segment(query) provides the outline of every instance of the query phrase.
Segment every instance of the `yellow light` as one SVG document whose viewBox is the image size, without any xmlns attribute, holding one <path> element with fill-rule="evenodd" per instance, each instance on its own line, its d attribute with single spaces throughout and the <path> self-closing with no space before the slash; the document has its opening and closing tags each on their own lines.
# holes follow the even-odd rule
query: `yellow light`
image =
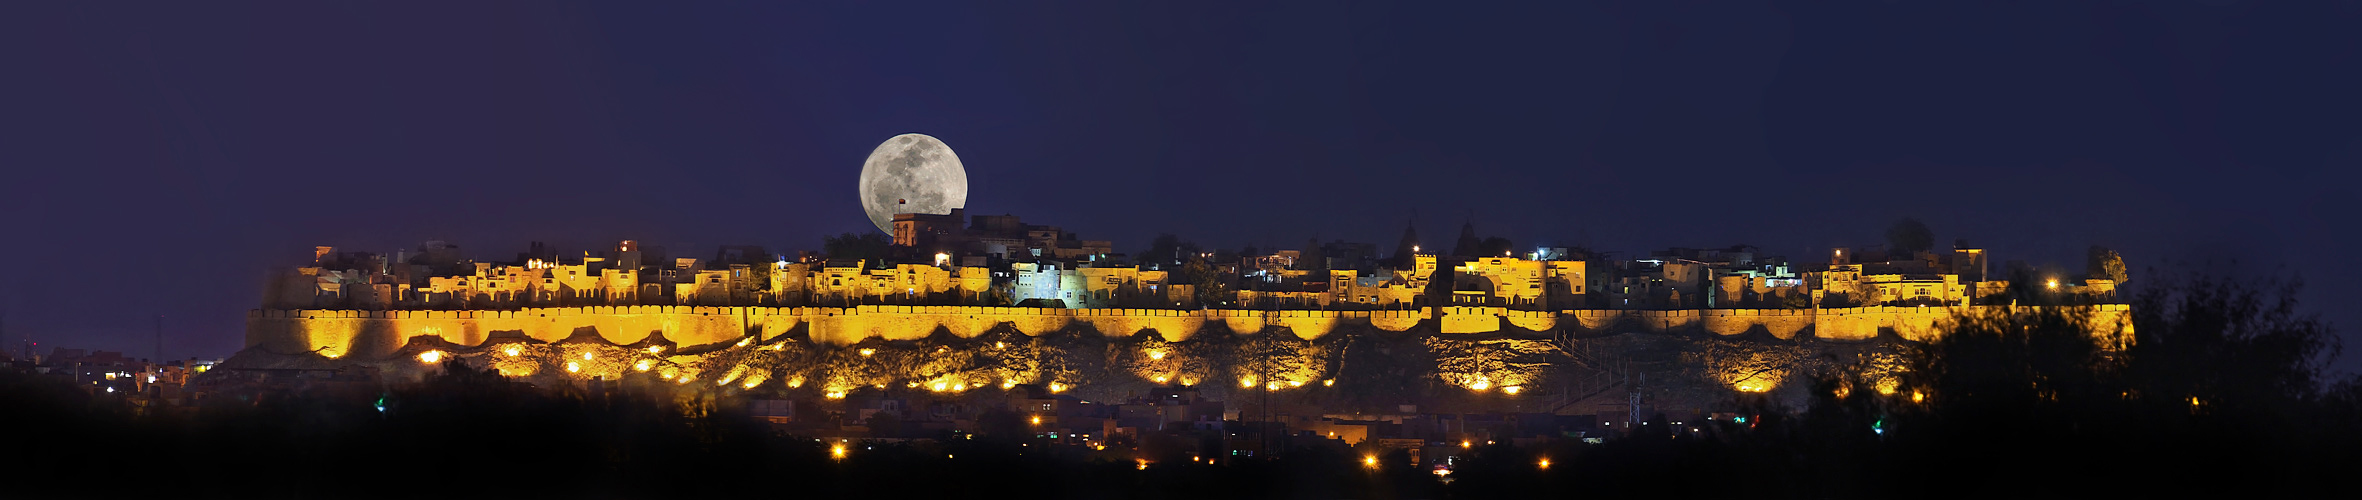
<svg viewBox="0 0 2362 500">
<path fill-rule="evenodd" d="M 846 392 L 842 391 L 832 391 L 824 394 L 827 399 L 842 399 L 846 397 Z"/>
<path fill-rule="evenodd" d="M 906 383 L 906 387 L 911 388 L 915 388 L 919 387 L 922 383 L 915 381 Z"/>
<path fill-rule="evenodd" d="M 1167 382 L 1170 378 L 1164 375 L 1160 375 L 1153 378 L 1154 381 L 1161 384 Z"/>
<path fill-rule="evenodd" d="M 664 346 L 650 346 L 645 349 L 650 354 L 658 354 L 664 351 Z"/>
<path fill-rule="evenodd" d="M 749 338 L 743 339 L 739 342 L 734 345 L 737 347 L 744 347 L 750 344 L 752 339 L 750 336 Z"/>
<path fill-rule="evenodd" d="M 944 382 L 939 381 L 931 383 L 931 390 L 938 392 L 946 391 L 947 384 Z"/>
<path fill-rule="evenodd" d="M 1912 396 L 1912 401 L 1915 403 L 1920 403 L 1924 402 L 1925 397 L 1924 393 L 1919 391 L 1915 390 Z M 2193 398 L 2193 402 L 2195 405 L 2195 398 Z"/>
<path fill-rule="evenodd" d="M 874 354 L 874 349 L 867 348 L 863 348 L 858 351 L 859 355 L 866 357 Z"/>
<path fill-rule="evenodd" d="M 1141 459 L 1136 459 L 1136 470 L 1145 470 L 1148 466 L 1148 461 Z"/>
<path fill-rule="evenodd" d="M 1054 393 L 1065 391 L 1068 387 L 1062 384 L 1056 383 L 1051 383 L 1049 386 L 1049 390 Z"/>
<path fill-rule="evenodd" d="M 2047 287 L 2050 289 L 2054 289 L 2058 288 L 2059 284 L 2057 280 L 2054 278 L 2047 281 Z"/>
<path fill-rule="evenodd" d="M 633 366 L 636 371 L 646 372 L 652 368 L 652 362 L 648 360 L 640 360 Z"/>
<path fill-rule="evenodd" d="M 1372 455 L 1366 455 L 1363 460 L 1364 467 L 1375 468 L 1378 466 L 1378 460 L 1376 456 Z"/>
<path fill-rule="evenodd" d="M 1196 386 L 1197 380 L 1184 378 L 1185 379 L 1181 379 L 1180 384 L 1186 386 Z"/>
<path fill-rule="evenodd" d="M 589 352 L 585 352 L 582 356 L 584 360 L 593 360 L 593 353 Z"/>
<path fill-rule="evenodd" d="M 1301 387 L 1304 383 L 1301 381 L 1295 380 L 1291 380 L 1286 383 L 1291 387 Z"/>
<path fill-rule="evenodd" d="M 440 361 L 442 354 L 440 351 L 428 351 L 419 354 L 418 359 L 423 363 L 433 364 Z"/>
<path fill-rule="evenodd" d="M 1253 388 L 1255 384 L 1255 380 L 1251 377 L 1248 377 L 1240 379 L 1240 384 L 1242 388 Z"/>
<path fill-rule="evenodd" d="M 580 371 L 580 366 L 575 362 L 569 361 L 566 366 L 567 371 L 570 373 L 576 373 Z"/>
<path fill-rule="evenodd" d="M 842 444 L 837 444 L 831 446 L 831 454 L 832 458 L 841 460 L 847 456 L 847 447 Z"/>
<path fill-rule="evenodd" d="M 958 391 L 962 391 L 966 390 L 968 386 L 963 382 L 954 383 L 953 390 Z"/>
<path fill-rule="evenodd" d="M 1325 387 L 1329 386 L 1333 386 L 1335 382 L 1333 379 L 1323 380 L 1323 386 Z"/>
<path fill-rule="evenodd" d="M 507 356 L 513 357 L 518 356 L 520 352 L 519 347 L 511 346 L 504 348 L 503 353 Z"/>
<path fill-rule="evenodd" d="M 1161 351 L 1151 351 L 1148 356 L 1153 360 L 1160 360 L 1165 357 L 1165 353 Z"/>
<path fill-rule="evenodd" d="M 1282 384 L 1278 382 L 1271 382 L 1266 384 L 1266 390 L 1278 390 Z"/>
<path fill-rule="evenodd" d="M 1465 449 L 1472 448 L 1472 442 L 1464 440 L 1460 445 Z"/>
<path fill-rule="evenodd" d="M 763 379 L 757 378 L 750 378 L 741 386 L 746 389 L 751 389 L 757 387 Z"/>
<path fill-rule="evenodd" d="M 1484 391 L 1491 387 L 1491 383 L 1487 378 L 1479 377 L 1469 384 L 1468 388 L 1474 391 Z"/>
<path fill-rule="evenodd" d="M 1501 389 L 1507 394 L 1512 395 L 1516 395 L 1522 391 L 1522 386 L 1506 386 Z"/>
<path fill-rule="evenodd" d="M 1030 418 L 1032 425 L 1041 425 L 1041 417 L 1037 415 Z"/>
<path fill-rule="evenodd" d="M 803 379 L 799 377 L 795 378 L 791 378 L 787 383 L 788 388 L 798 388 L 802 385 Z"/>
<path fill-rule="evenodd" d="M 995 346 L 996 349 L 1005 348 L 1005 344 L 1002 342 L 997 342 L 996 341 Z"/>
<path fill-rule="evenodd" d="M 1538 464 L 1539 468 L 1544 469 L 1548 469 L 1550 465 L 1550 460 L 1546 458 L 1540 460 Z"/>
</svg>

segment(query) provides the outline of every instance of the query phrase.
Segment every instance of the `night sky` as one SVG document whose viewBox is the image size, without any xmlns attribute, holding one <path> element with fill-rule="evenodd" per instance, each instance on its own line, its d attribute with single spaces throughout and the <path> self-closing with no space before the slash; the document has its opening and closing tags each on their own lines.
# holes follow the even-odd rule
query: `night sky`
<svg viewBox="0 0 2362 500">
<path fill-rule="evenodd" d="M 241 346 L 243 321 L 270 270 L 304 264 L 315 244 L 383 253 L 447 239 L 481 258 L 507 259 L 537 240 L 575 251 L 634 238 L 684 256 L 710 257 L 716 244 L 762 244 L 779 253 L 818 248 L 821 235 L 871 230 L 854 192 L 861 161 L 881 140 L 905 132 L 929 133 L 952 145 L 968 168 L 970 213 L 1011 213 L 1137 252 L 1162 231 L 1218 247 L 1297 247 L 1311 237 L 1393 244 L 1409 220 L 1437 247 L 1472 218 L 1480 235 L 1642 254 L 1651 248 L 1748 245 L 1810 261 L 1834 247 L 1879 244 L 1888 223 L 1912 215 L 1934 227 L 1940 248 L 1961 237 L 1995 256 L 2079 272 L 2093 243 L 2121 250 L 2139 283 L 2162 269 L 2205 267 L 2247 276 L 2302 276 L 2306 307 L 2343 326 L 2348 343 L 2362 350 L 2355 189 L 2362 144 L 2362 1 L 2178 2 L 1549 2 L 1519 7 L 1354 2 L 1206 5 L 1202 2 L 748 3 L 334 2 L 9 2 L 0 14 L 0 300 L 8 342 L 152 353 L 152 315 L 165 314 L 167 357 L 226 356 Z"/>
</svg>

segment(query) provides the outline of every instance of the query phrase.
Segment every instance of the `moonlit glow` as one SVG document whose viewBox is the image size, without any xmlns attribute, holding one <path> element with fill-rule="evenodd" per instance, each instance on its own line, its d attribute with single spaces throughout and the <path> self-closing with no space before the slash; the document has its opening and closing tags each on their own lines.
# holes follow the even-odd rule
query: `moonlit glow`
<svg viewBox="0 0 2362 500">
<path fill-rule="evenodd" d="M 858 193 L 867 216 L 881 232 L 893 233 L 892 216 L 901 213 L 946 214 L 965 205 L 968 185 L 963 164 L 954 152 L 942 140 L 922 134 L 904 134 L 887 139 L 874 150 L 865 161 L 859 179 Z"/>
</svg>

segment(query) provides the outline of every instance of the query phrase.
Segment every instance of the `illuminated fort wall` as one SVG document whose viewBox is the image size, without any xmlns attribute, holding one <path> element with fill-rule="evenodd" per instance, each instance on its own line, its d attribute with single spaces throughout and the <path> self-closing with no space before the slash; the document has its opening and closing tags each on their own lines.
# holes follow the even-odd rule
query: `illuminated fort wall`
<svg viewBox="0 0 2362 500">
<path fill-rule="evenodd" d="M 246 347 L 282 353 L 308 352 L 373 359 L 397 352 L 414 337 L 434 337 L 459 346 L 477 346 L 496 336 L 529 338 L 547 343 L 589 334 L 616 345 L 637 344 L 655 335 L 680 346 L 711 345 L 752 337 L 765 342 L 799 330 L 813 342 L 843 346 L 874 337 L 890 340 L 917 340 L 940 332 L 971 339 L 1003 324 L 1032 337 L 1082 326 L 1110 337 L 1128 337 L 1150 330 L 1167 342 L 1183 342 L 1218 322 L 1228 332 L 1253 333 L 1281 327 L 1304 339 L 1320 339 L 1341 328 L 1401 332 L 1423 327 L 1439 334 L 1533 333 L 1567 331 L 1590 334 L 1629 333 L 1709 333 L 1720 337 L 1759 333 L 1790 340 L 1804 333 L 1826 340 L 1866 340 L 1888 331 L 1913 342 L 1932 340 L 1956 310 L 1942 307 L 1878 307 L 1790 310 L 1731 309 L 1518 311 L 1499 307 L 1464 306 L 1397 311 L 1084 309 L 953 306 L 867 305 L 847 308 L 807 307 L 612 306 L 449 311 L 255 310 L 249 313 Z M 2113 325 L 2118 330 L 2094 335 L 2125 334 L 2130 330 L 2128 305 L 2093 306 L 2094 325 Z"/>
</svg>

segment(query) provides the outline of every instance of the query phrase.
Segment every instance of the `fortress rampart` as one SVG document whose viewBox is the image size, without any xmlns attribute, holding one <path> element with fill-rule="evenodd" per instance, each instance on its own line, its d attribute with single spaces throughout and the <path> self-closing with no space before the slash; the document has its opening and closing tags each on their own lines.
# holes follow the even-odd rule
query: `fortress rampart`
<svg viewBox="0 0 2362 500">
<path fill-rule="evenodd" d="M 969 339 L 1005 325 L 1031 337 L 1083 327 L 1109 337 L 1127 337 L 1150 331 L 1168 342 L 1181 342 L 1210 331 L 1249 334 L 1283 329 L 1304 340 L 1317 340 L 1339 330 L 1419 331 L 1441 335 L 1500 333 L 1602 335 L 1630 333 L 1705 333 L 1728 338 L 1760 332 L 1782 340 L 1806 335 L 1825 340 L 1867 340 L 1888 331 L 1906 340 L 1925 342 L 1941 335 L 1941 325 L 1961 310 L 2004 306 L 1789 309 L 1598 310 L 1522 311 L 1499 307 L 1457 306 L 1388 311 L 1099 309 L 869 305 L 853 307 L 758 307 L 636 306 L 541 308 L 510 310 L 254 310 L 249 313 L 246 347 L 284 353 L 315 352 L 332 357 L 381 358 L 398 352 L 415 337 L 433 337 L 458 346 L 478 346 L 495 337 L 519 337 L 548 342 L 591 335 L 615 345 L 638 344 L 656 339 L 682 346 L 712 345 L 752 338 L 763 343 L 794 333 L 820 344 L 847 345 L 868 339 L 917 340 L 942 332 Z M 2116 330 L 2093 332 L 2101 336 L 2130 334 L 2129 306 L 2116 304 L 2090 306 L 2093 324 Z"/>
</svg>

